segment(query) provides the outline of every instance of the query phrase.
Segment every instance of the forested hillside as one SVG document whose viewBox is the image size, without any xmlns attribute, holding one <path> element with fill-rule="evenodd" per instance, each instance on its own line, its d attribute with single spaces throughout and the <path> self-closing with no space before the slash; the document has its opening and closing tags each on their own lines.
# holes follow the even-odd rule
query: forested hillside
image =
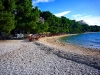
<svg viewBox="0 0 100 75">
<path fill-rule="evenodd" d="M 58 33 L 75 33 L 92 32 L 99 32 L 100 30 L 100 26 L 94 25 L 95 26 L 91 26 L 87 24 L 81 24 L 78 22 L 74 20 L 71 20 L 63 16 L 61 17 L 57 17 L 49 11 L 42 11 L 37 8 L 39 7 L 36 7 L 32 6 L 32 0 L 0 0 L 0 32 L 5 32 L 6 34 L 17 33 L 41 33 L 45 32 Z"/>
</svg>

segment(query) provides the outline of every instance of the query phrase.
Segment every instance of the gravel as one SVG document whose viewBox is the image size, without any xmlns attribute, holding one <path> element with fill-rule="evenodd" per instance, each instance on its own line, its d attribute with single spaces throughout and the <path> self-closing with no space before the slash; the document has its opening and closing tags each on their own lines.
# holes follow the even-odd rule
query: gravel
<svg viewBox="0 0 100 75">
<path fill-rule="evenodd" d="M 69 53 L 61 52 L 59 49 L 50 47 L 42 44 L 38 42 L 28 42 L 19 41 L 19 42 L 15 43 L 17 42 L 12 43 L 8 44 L 10 43 L 0 43 L 0 75 L 100 75 L 100 69 L 90 65 L 84 64 L 86 63 L 78 62 L 76 61 L 71 59 L 73 55 L 74 56 L 76 56 Z M 63 55 L 65 54 L 69 54 L 69 56 L 71 56 L 69 60 L 68 58 L 70 57 Z M 78 57 L 77 55 L 76 58 Z"/>
</svg>

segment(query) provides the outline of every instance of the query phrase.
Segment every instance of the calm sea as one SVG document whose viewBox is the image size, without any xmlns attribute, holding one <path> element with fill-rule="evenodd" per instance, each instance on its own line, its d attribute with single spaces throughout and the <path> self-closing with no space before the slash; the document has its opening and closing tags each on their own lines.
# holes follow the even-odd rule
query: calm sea
<svg viewBox="0 0 100 75">
<path fill-rule="evenodd" d="M 70 36 L 65 37 L 61 38 L 62 41 L 66 43 L 72 44 L 85 47 L 88 48 L 96 48 L 100 49 L 100 32 L 96 32 L 92 33 L 87 33 L 81 34 Z"/>
</svg>

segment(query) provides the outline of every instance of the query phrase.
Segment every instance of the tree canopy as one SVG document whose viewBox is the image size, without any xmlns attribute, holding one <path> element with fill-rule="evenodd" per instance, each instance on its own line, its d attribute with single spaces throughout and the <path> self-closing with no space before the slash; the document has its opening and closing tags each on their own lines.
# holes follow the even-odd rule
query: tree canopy
<svg viewBox="0 0 100 75">
<path fill-rule="evenodd" d="M 6 32 L 6 34 L 8 34 L 12 31 L 11 30 L 15 28 L 15 22 L 14 18 L 15 18 L 13 11 L 15 7 L 15 1 L 13 0 L 0 0 L 0 32 Z"/>
<path fill-rule="evenodd" d="M 8 34 L 9 34 L 13 31 L 18 31 L 20 33 L 24 32 L 35 33 L 41 33 L 45 32 L 58 33 L 76 33 L 93 32 L 99 32 L 100 30 L 100 26 L 95 25 L 93 26 L 86 24 L 81 24 L 78 22 L 74 20 L 70 20 L 70 19 L 63 16 L 61 17 L 57 17 L 49 11 L 44 11 L 38 10 L 40 9 L 36 6 L 37 7 L 32 6 L 32 0 L 15 0 L 17 1 L 13 0 L 0 0 L 0 32 L 4 32 Z"/>
</svg>

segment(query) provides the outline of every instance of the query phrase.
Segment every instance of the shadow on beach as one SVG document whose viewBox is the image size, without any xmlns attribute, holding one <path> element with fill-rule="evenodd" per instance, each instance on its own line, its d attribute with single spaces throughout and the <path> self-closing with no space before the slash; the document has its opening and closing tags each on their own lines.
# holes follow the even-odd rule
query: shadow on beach
<svg viewBox="0 0 100 75">
<path fill-rule="evenodd" d="M 37 44 L 39 48 L 40 46 L 40 49 L 46 51 L 47 54 L 50 54 L 51 53 L 56 55 L 61 58 L 63 58 L 67 60 L 70 60 L 76 62 L 80 64 L 85 64 L 86 65 L 94 68 L 100 70 L 100 58 L 91 56 L 92 55 L 82 55 L 78 54 L 65 51 L 62 51 L 62 50 L 50 47 L 47 46 L 41 43 L 35 42 L 36 46 Z"/>
</svg>

